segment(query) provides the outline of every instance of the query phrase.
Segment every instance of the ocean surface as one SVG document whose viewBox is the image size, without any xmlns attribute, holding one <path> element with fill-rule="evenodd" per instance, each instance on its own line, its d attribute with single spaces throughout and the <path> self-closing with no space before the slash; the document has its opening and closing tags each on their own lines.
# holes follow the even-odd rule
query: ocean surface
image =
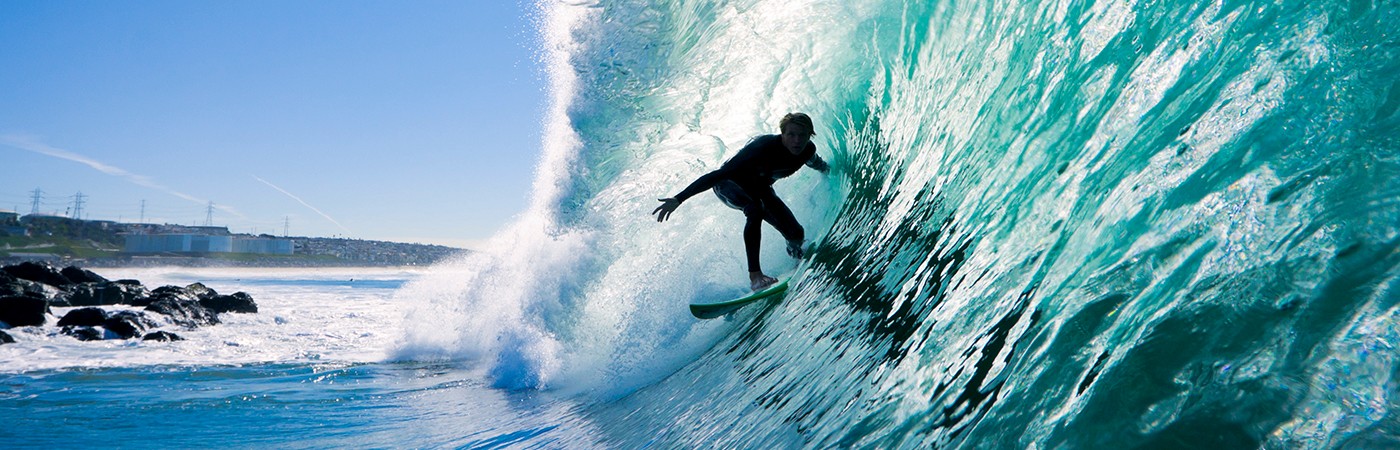
<svg viewBox="0 0 1400 450">
<path fill-rule="evenodd" d="M 415 270 L 131 270 L 103 275 L 251 292 L 263 311 L 189 332 L 181 343 L 88 342 L 21 329 L 0 354 L 0 442 L 7 446 L 618 448 L 1400 448 L 1400 107 L 1400 4 L 1386 1 L 653 1 L 542 2 L 538 20 L 553 94 L 533 197 L 521 215 L 473 256 Z M 816 248 L 805 261 L 788 259 L 776 232 L 766 228 L 762 259 L 767 272 L 794 276 L 788 295 L 715 320 L 694 320 L 686 304 L 735 296 L 746 286 L 740 215 L 704 193 L 688 202 L 665 224 L 647 215 L 658 203 L 718 164 L 792 110 L 815 118 L 817 151 L 834 165 L 830 175 L 804 170 L 776 185 Z"/>
</svg>

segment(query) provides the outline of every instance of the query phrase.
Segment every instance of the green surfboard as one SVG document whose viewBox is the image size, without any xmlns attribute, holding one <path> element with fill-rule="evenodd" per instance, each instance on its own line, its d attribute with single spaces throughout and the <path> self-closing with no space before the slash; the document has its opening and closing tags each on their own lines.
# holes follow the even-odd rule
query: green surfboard
<svg viewBox="0 0 1400 450">
<path fill-rule="evenodd" d="M 709 303 L 690 303 L 690 310 L 694 316 L 700 319 L 710 319 L 722 316 L 738 309 L 743 306 L 756 301 L 772 297 L 786 291 L 790 276 L 762 290 L 750 293 L 735 299 Z"/>
</svg>

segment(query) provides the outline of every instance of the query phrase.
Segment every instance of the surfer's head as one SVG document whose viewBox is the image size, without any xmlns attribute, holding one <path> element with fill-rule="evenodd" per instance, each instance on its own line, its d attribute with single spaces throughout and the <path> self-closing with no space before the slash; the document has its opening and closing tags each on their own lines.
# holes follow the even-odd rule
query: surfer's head
<svg viewBox="0 0 1400 450">
<path fill-rule="evenodd" d="M 813 122 L 809 116 L 803 113 L 797 112 L 786 114 L 780 121 L 780 127 L 782 142 L 785 148 L 794 154 L 801 153 L 809 143 L 811 136 L 815 134 Z"/>
<path fill-rule="evenodd" d="M 780 130 L 785 131 L 788 124 L 796 125 L 809 136 L 815 135 L 813 121 L 807 114 L 799 112 L 794 112 L 785 115 L 780 121 L 779 126 Z"/>
</svg>

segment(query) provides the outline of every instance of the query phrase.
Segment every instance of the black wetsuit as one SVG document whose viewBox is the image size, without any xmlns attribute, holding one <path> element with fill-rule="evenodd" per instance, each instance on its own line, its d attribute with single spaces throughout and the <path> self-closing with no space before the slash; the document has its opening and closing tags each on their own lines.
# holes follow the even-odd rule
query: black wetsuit
<svg viewBox="0 0 1400 450">
<path fill-rule="evenodd" d="M 782 144 L 780 135 L 765 135 L 755 138 L 718 169 L 700 177 L 673 198 L 681 202 L 707 189 L 712 189 L 726 205 L 743 211 L 747 219 L 743 234 L 746 248 L 747 263 L 751 272 L 760 272 L 759 253 L 762 221 L 767 221 L 788 240 L 802 243 L 804 231 L 789 209 L 776 195 L 772 187 L 776 180 L 792 175 L 805 164 L 824 171 L 828 165 L 816 154 L 816 146 L 809 142 L 801 153 L 794 155 Z"/>
</svg>

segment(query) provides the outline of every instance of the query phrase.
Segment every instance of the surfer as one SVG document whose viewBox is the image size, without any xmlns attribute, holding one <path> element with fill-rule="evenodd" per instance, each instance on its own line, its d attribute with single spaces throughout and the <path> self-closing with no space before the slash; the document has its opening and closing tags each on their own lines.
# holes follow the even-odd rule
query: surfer
<svg viewBox="0 0 1400 450">
<path fill-rule="evenodd" d="M 805 164 L 825 174 L 829 169 L 828 164 L 817 155 L 815 145 L 810 141 L 815 128 L 810 117 L 803 113 L 791 113 L 784 116 L 779 123 L 780 135 L 757 136 L 718 169 L 701 176 L 674 197 L 658 199 L 663 203 L 653 211 L 659 222 L 664 221 L 687 199 L 707 189 L 711 189 L 725 205 L 744 212 L 746 221 L 743 233 L 750 279 L 752 289 L 757 291 L 779 281 L 762 273 L 759 262 L 761 223 L 765 221 L 778 230 L 787 241 L 787 253 L 794 258 L 803 258 L 804 230 L 787 206 L 777 197 L 772 187 L 776 180 L 790 176 Z"/>
</svg>

